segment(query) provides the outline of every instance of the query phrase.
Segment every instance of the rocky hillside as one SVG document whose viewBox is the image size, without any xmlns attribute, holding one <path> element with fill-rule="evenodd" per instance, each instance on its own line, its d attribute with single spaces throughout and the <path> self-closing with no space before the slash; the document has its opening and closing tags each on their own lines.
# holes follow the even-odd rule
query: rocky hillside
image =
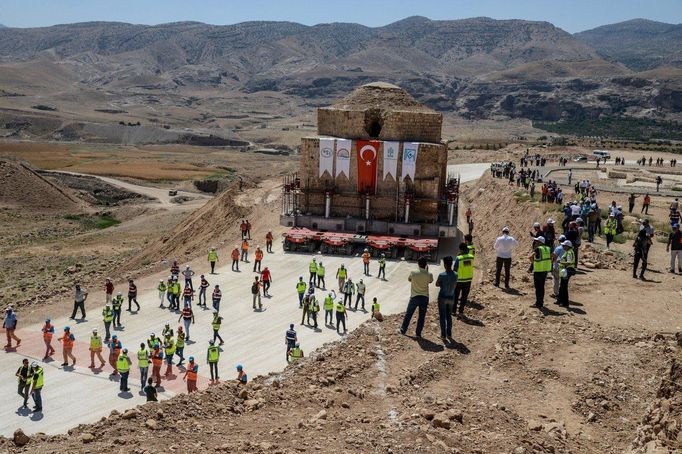
<svg viewBox="0 0 682 454">
<path fill-rule="evenodd" d="M 629 21 L 603 26 L 575 34 L 577 40 L 597 50 L 600 54 L 608 59 L 617 61 L 636 71 L 647 70 L 666 65 L 682 66 L 682 23 L 677 25 L 641 19 L 636 19 Z"/>
</svg>

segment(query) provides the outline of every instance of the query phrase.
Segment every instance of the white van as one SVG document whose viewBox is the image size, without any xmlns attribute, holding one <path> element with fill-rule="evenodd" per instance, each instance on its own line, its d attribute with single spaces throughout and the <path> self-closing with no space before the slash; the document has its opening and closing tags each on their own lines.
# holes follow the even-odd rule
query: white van
<svg viewBox="0 0 682 454">
<path fill-rule="evenodd" d="M 593 153 L 592 153 L 595 158 L 600 159 L 605 159 L 603 158 L 609 159 L 611 158 L 610 153 L 606 150 L 594 150 Z"/>
</svg>

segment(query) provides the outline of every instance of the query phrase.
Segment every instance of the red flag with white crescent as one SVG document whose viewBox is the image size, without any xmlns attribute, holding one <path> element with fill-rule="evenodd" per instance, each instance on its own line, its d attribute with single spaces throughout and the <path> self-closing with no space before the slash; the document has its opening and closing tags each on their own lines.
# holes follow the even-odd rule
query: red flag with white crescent
<svg viewBox="0 0 682 454">
<path fill-rule="evenodd" d="M 377 169 L 378 153 L 381 141 L 364 141 L 360 140 L 356 142 L 358 173 L 357 182 L 358 192 L 362 194 L 367 194 L 374 195 L 376 191 L 377 177 Z"/>
</svg>

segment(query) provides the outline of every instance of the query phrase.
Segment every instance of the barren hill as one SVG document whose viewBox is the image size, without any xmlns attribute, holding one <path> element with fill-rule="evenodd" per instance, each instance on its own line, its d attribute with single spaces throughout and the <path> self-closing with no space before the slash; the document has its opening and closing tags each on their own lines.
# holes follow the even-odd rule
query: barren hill
<svg viewBox="0 0 682 454">
<path fill-rule="evenodd" d="M 76 197 L 71 194 L 69 189 L 62 186 L 55 182 L 48 181 L 24 163 L 0 158 L 0 206 L 11 206 L 31 210 L 35 209 L 68 211 L 73 212 L 82 209 L 82 204 Z"/>
</svg>

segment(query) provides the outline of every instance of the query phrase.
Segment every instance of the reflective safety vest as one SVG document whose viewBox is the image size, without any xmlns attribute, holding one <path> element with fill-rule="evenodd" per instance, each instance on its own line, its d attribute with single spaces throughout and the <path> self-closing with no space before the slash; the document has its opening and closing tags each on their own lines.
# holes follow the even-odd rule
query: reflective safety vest
<svg viewBox="0 0 682 454">
<path fill-rule="evenodd" d="M 172 355 L 175 353 L 176 347 L 175 342 L 171 339 L 166 339 L 164 343 L 164 350 L 166 355 Z"/>
<path fill-rule="evenodd" d="M 475 246 L 472 244 L 468 244 L 467 247 L 468 254 L 475 256 Z"/>
<path fill-rule="evenodd" d="M 311 313 L 315 313 L 319 312 L 320 308 L 319 304 L 314 296 L 311 295 L 310 299 L 309 300 L 309 310 Z"/>
<path fill-rule="evenodd" d="M 210 346 L 208 349 L 208 362 L 213 363 L 217 362 L 219 358 L 220 354 L 219 348 L 216 346 Z"/>
<path fill-rule="evenodd" d="M 152 364 L 155 366 L 161 366 L 162 364 L 163 358 L 163 354 L 159 348 L 158 350 L 154 350 L 153 354 L 152 355 Z"/>
<path fill-rule="evenodd" d="M 317 265 L 315 261 L 311 261 L 309 265 L 309 271 L 312 273 L 316 273 L 317 269 Z"/>
<path fill-rule="evenodd" d="M 239 250 L 235 248 L 232 252 L 231 255 L 232 260 L 239 260 Z"/>
<path fill-rule="evenodd" d="M 569 268 L 574 268 L 576 267 L 575 258 L 575 254 L 572 248 L 569 248 L 569 249 L 565 251 L 564 255 L 563 255 L 559 264 L 560 265 L 560 269 Z"/>
<path fill-rule="evenodd" d="M 372 312 L 380 312 L 380 305 L 379 303 L 376 303 L 372 304 Z"/>
<path fill-rule="evenodd" d="M 370 254 L 367 252 L 362 254 L 363 263 L 368 264 L 370 261 Z"/>
<path fill-rule="evenodd" d="M 162 337 L 164 338 L 173 336 L 173 330 L 169 327 L 164 327 L 163 331 L 162 332 Z"/>
<path fill-rule="evenodd" d="M 161 282 L 160 284 L 159 282 L 158 291 L 161 292 L 165 292 L 167 289 L 167 287 L 165 283 Z"/>
<path fill-rule="evenodd" d="M 606 221 L 606 224 L 604 229 L 604 233 L 607 234 L 616 235 L 617 229 L 617 220 L 614 218 Z"/>
<path fill-rule="evenodd" d="M 172 284 L 171 289 L 172 294 L 177 295 L 179 295 L 181 292 L 181 285 L 177 281 Z"/>
<path fill-rule="evenodd" d="M 334 307 L 334 303 L 332 297 L 328 296 L 326 296 L 324 302 L 324 310 L 327 311 L 332 311 Z"/>
<path fill-rule="evenodd" d="M 177 336 L 176 347 L 179 348 L 184 348 L 185 344 L 185 333 L 182 331 L 178 331 Z"/>
<path fill-rule="evenodd" d="M 538 246 L 537 251 L 538 249 L 540 253 L 540 257 L 539 259 L 536 254 L 534 257 L 533 264 L 533 272 L 550 272 L 552 267 L 551 252 L 550 248 L 547 246 L 541 245 L 543 246 Z"/>
<path fill-rule="evenodd" d="M 336 310 L 337 314 L 340 314 L 345 315 L 346 310 L 345 306 L 342 302 L 338 302 L 336 305 Z"/>
<path fill-rule="evenodd" d="M 351 295 L 355 293 L 355 285 L 351 282 L 353 281 L 347 281 L 344 285 L 344 286 L 343 290 L 344 294 L 349 294 Z"/>
<path fill-rule="evenodd" d="M 474 256 L 468 253 L 466 254 L 457 256 L 458 264 L 458 269 L 457 273 L 458 277 L 458 282 L 471 282 L 473 278 L 474 268 Z"/>
<path fill-rule="evenodd" d="M 381 268 L 385 268 L 386 262 L 387 261 L 383 258 L 380 258 L 379 261 L 379 267 Z"/>
<path fill-rule="evenodd" d="M 148 367 L 149 365 L 149 353 L 146 349 L 142 349 L 137 352 L 138 363 L 138 367 L 143 368 Z"/>
<path fill-rule="evenodd" d="M 55 331 L 54 326 L 49 323 L 46 323 L 42 329 L 43 334 L 43 338 L 46 340 L 51 340 Z"/>
<path fill-rule="evenodd" d="M 258 249 L 257 249 L 255 253 L 255 258 L 257 261 L 261 261 L 263 258 L 263 254 L 262 250 Z"/>
<path fill-rule="evenodd" d="M 110 354 L 115 354 L 117 357 L 122 349 L 122 343 L 119 341 L 112 341 L 109 345 L 110 350 Z"/>
<path fill-rule="evenodd" d="M 197 381 L 198 377 L 198 366 L 195 362 L 191 362 L 188 364 L 187 371 L 187 380 L 190 381 Z"/>
<path fill-rule="evenodd" d="M 347 276 L 347 270 L 344 268 L 339 268 L 337 272 L 339 278 L 346 278 Z"/>
<path fill-rule="evenodd" d="M 124 373 L 129 371 L 130 367 L 128 356 L 126 354 L 122 353 L 123 354 L 120 354 L 117 360 L 116 365 L 117 370 L 121 373 Z"/>
<path fill-rule="evenodd" d="M 33 371 L 32 382 L 33 380 L 33 388 L 36 389 L 42 389 L 44 382 L 44 371 L 42 367 L 39 367 Z"/>
<path fill-rule="evenodd" d="M 150 349 L 154 348 L 154 345 L 158 343 L 160 346 L 161 344 L 161 342 L 159 338 L 157 337 L 151 337 L 147 339 L 147 344 Z"/>
<path fill-rule="evenodd" d="M 102 312 L 104 322 L 111 322 L 113 319 L 113 310 L 114 309 L 105 307 Z"/>
<path fill-rule="evenodd" d="M 69 332 L 68 332 L 63 335 L 62 341 L 63 343 L 63 347 L 68 348 L 72 348 L 74 343 L 75 337 Z"/>
<path fill-rule="evenodd" d="M 92 335 L 90 341 L 90 350 L 93 351 L 101 351 L 102 349 L 102 339 L 100 336 L 96 336 Z"/>
<path fill-rule="evenodd" d="M 218 258 L 217 252 L 213 250 L 208 253 L 208 261 L 211 262 L 216 262 Z"/>
<path fill-rule="evenodd" d="M 303 357 L 303 353 L 301 349 L 299 347 L 295 347 L 290 350 L 290 355 L 293 361 L 300 358 Z"/>
<path fill-rule="evenodd" d="M 118 296 L 112 299 L 112 306 L 113 310 L 120 311 L 123 304 L 123 298 L 122 296 Z"/>
<path fill-rule="evenodd" d="M 324 277 L 325 275 L 325 268 L 322 264 L 318 264 L 317 267 L 316 272 L 318 277 L 319 276 Z"/>
<path fill-rule="evenodd" d="M 219 330 L 221 326 L 222 318 L 218 316 L 215 316 L 212 322 L 212 327 L 214 331 L 218 331 Z"/>
<path fill-rule="evenodd" d="M 300 294 L 304 293 L 306 289 L 307 285 L 305 282 L 299 281 L 296 286 L 297 292 Z"/>
</svg>

